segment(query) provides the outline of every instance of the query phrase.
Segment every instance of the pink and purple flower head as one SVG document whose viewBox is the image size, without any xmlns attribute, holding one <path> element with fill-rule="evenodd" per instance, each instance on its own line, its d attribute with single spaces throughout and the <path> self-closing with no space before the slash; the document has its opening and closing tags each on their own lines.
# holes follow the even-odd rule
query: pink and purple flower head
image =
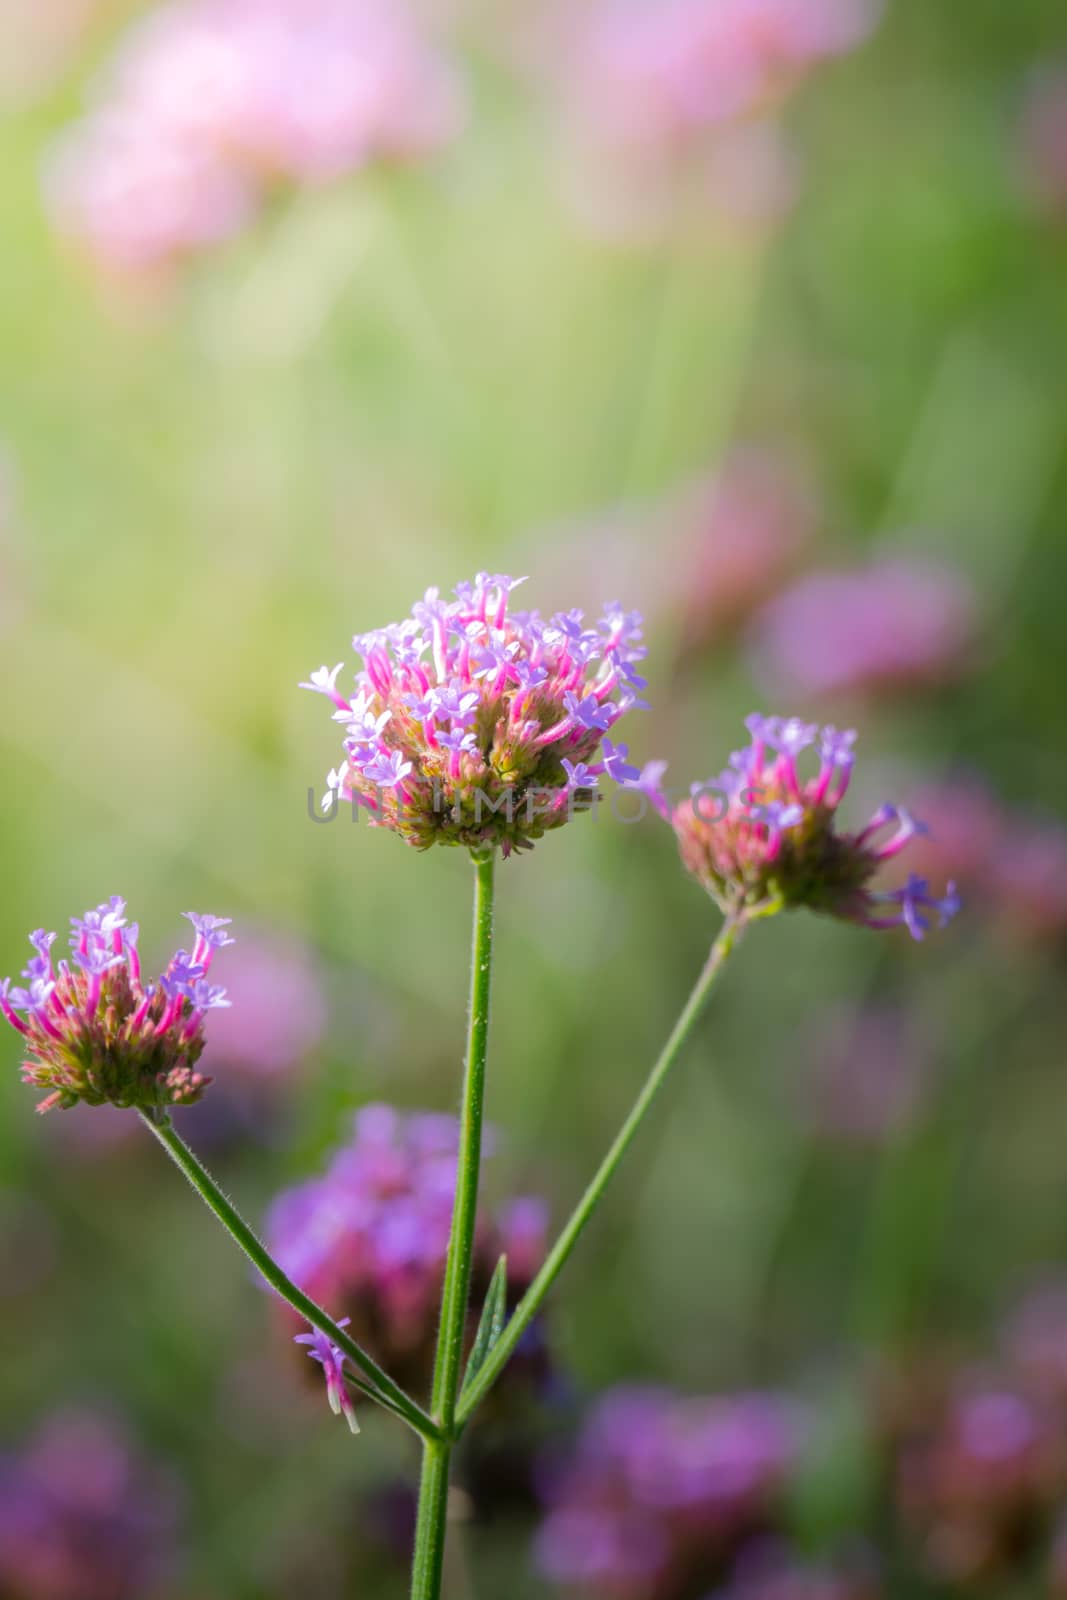
<svg viewBox="0 0 1067 1600">
<path fill-rule="evenodd" d="M 727 767 L 716 777 L 692 785 L 690 796 L 672 805 L 662 785 L 663 763 L 650 763 L 636 783 L 674 828 L 684 866 L 726 911 L 806 908 L 876 928 L 904 927 L 920 941 L 935 923 L 943 927 L 959 910 L 959 900 L 951 883 L 942 897 L 934 896 L 926 879 L 911 875 L 902 888 L 885 891 L 872 888 L 873 879 L 924 827 L 904 809 L 886 804 L 857 833 L 836 831 L 836 814 L 848 790 L 854 761 L 855 732 L 783 717 L 754 714 L 746 720 L 752 743 L 731 755 Z M 817 754 L 818 768 L 808 776 L 801 771 L 809 750 Z"/>
<path fill-rule="evenodd" d="M 216 951 L 231 943 L 228 919 L 187 912 L 196 937 L 191 951 L 177 951 L 156 983 L 143 981 L 138 950 L 138 925 L 127 922 L 125 901 L 116 896 L 71 921 L 70 957 L 53 964 L 52 949 L 57 934 L 40 929 L 29 936 L 34 952 L 22 974 L 25 986 L 14 986 L 9 978 L 0 982 L 0 1012 L 23 1039 L 27 1057 L 23 1065 L 23 1081 L 48 1091 L 37 1110 L 108 1103 L 154 1112 L 173 1105 L 195 1103 L 211 1080 L 195 1070 L 204 1046 L 204 1026 L 208 1012 L 229 1005 L 225 990 L 208 979 Z"/>
<path fill-rule="evenodd" d="M 285 1270 L 312 1298 L 351 1317 L 354 1335 L 401 1380 L 421 1385 L 432 1367 L 438 1304 L 450 1230 L 459 1134 L 455 1118 L 433 1113 L 403 1114 L 386 1105 L 368 1105 L 357 1114 L 351 1139 L 336 1152 L 324 1173 L 280 1194 L 267 1214 L 265 1234 L 270 1249 Z M 494 1217 L 483 1211 L 478 1217 L 473 1274 L 471 1332 L 500 1255 L 508 1256 L 509 1303 L 514 1303 L 535 1275 L 545 1255 L 546 1214 L 542 1203 L 533 1197 L 517 1200 Z"/>
<path fill-rule="evenodd" d="M 627 747 L 608 737 L 646 685 L 636 668 L 644 653 L 639 615 L 612 604 L 590 625 L 579 610 L 543 618 L 536 612 L 511 610 L 511 594 L 522 581 L 482 572 L 447 599 L 431 588 L 406 620 L 354 640 L 364 662 L 351 699 L 338 688 L 339 667 L 318 669 L 303 686 L 329 698 L 345 734 L 343 761 L 329 776 L 325 811 L 341 801 L 364 807 L 373 825 L 389 828 L 419 850 L 436 843 L 509 852 L 532 847 L 534 841 L 596 803 L 596 790 L 603 775 L 621 782 L 638 775 L 627 763 Z"/>
</svg>

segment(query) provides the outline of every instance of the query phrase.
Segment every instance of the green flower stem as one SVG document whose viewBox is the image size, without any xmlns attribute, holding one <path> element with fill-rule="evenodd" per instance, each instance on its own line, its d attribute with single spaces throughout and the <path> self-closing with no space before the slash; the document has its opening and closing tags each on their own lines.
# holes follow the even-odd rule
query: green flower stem
<svg viewBox="0 0 1067 1600">
<path fill-rule="evenodd" d="M 456 1186 L 450 1238 L 446 1261 L 432 1395 L 432 1411 L 440 1436 L 424 1443 L 411 1594 L 413 1600 L 438 1600 L 441 1588 L 447 1527 L 450 1455 L 456 1434 L 455 1419 L 464 1349 L 479 1186 L 490 997 L 495 853 L 474 856 L 475 882 L 468 1037 Z"/>
<path fill-rule="evenodd" d="M 191 1184 L 271 1287 L 315 1328 L 331 1340 L 370 1382 L 357 1386 L 401 1418 L 427 1441 L 439 1438 L 438 1426 L 326 1312 L 289 1279 L 168 1120 L 158 1120 L 141 1112 L 142 1119 Z"/>
<path fill-rule="evenodd" d="M 412 1600 L 437 1600 L 441 1593 L 447 1528 L 450 1466 L 453 1445 L 444 1441 L 426 1439 L 424 1443 L 413 1560 L 411 1591 Z"/>
<path fill-rule="evenodd" d="M 732 912 L 727 915 L 693 989 L 643 1087 L 627 1119 L 540 1270 L 514 1312 L 492 1352 L 466 1389 L 455 1420 L 461 1430 L 501 1373 L 575 1247 L 585 1227 L 597 1207 L 700 1014 L 718 974 L 752 914 Z"/>
</svg>

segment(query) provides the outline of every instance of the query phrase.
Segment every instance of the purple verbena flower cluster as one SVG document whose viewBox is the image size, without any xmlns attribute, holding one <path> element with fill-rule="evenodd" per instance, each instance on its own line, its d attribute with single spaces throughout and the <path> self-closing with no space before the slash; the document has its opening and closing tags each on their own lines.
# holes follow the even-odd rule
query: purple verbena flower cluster
<svg viewBox="0 0 1067 1600">
<path fill-rule="evenodd" d="M 325 1173 L 280 1194 L 269 1211 L 264 1230 L 268 1247 L 287 1273 L 318 1302 L 351 1318 L 353 1335 L 402 1382 L 422 1384 L 431 1370 L 440 1290 L 450 1230 L 458 1145 L 458 1123 L 450 1116 L 425 1113 L 403 1114 L 386 1105 L 369 1105 L 356 1114 L 352 1139 L 334 1155 Z M 497 1218 L 479 1214 L 472 1285 L 471 1333 L 500 1254 L 508 1254 L 509 1300 L 519 1298 L 544 1258 L 546 1217 L 541 1202 L 529 1197 L 516 1201 Z"/>
<path fill-rule="evenodd" d="M 194 1069 L 204 1046 L 204 1022 L 209 1011 L 229 1005 L 224 989 L 210 982 L 209 973 L 216 950 L 233 942 L 226 930 L 230 919 L 186 912 L 197 935 L 191 952 L 181 948 L 171 959 L 158 982 L 143 982 L 138 947 L 139 925 L 127 922 L 125 901 L 117 896 L 72 920 L 71 956 L 53 965 L 51 950 L 57 935 L 39 928 L 29 937 L 35 953 L 22 973 L 26 986 L 13 986 L 11 979 L 0 980 L 0 1012 L 24 1039 L 23 1081 L 49 1091 L 36 1109 L 69 1108 L 81 1101 L 92 1105 L 111 1104 L 150 1111 L 198 1100 L 211 1080 Z"/>
<path fill-rule="evenodd" d="M 548 1579 L 587 1596 L 625 1594 L 629 1600 L 659 1600 L 660 1596 L 700 1592 L 689 1586 L 694 1572 L 712 1575 L 725 1569 L 743 1540 L 770 1526 L 789 1473 L 797 1459 L 806 1425 L 803 1413 L 786 1398 L 766 1392 L 690 1399 L 660 1388 L 621 1387 L 604 1394 L 587 1419 L 572 1457 L 562 1469 L 546 1473 L 546 1494 L 550 1509 L 537 1538 L 537 1562 Z"/>
<path fill-rule="evenodd" d="M 857 833 L 836 831 L 836 814 L 848 790 L 854 763 L 855 732 L 783 717 L 754 714 L 745 721 L 753 742 L 730 756 L 728 766 L 718 776 L 692 785 L 690 796 L 672 807 L 662 787 L 664 763 L 647 765 L 637 783 L 675 829 L 683 864 L 725 910 L 804 907 L 875 928 L 904 927 L 920 941 L 935 921 L 943 927 L 960 908 L 953 884 L 940 899 L 932 894 L 927 880 L 912 875 L 902 888 L 886 891 L 871 888 L 872 880 L 924 827 L 904 809 L 884 804 Z M 802 776 L 797 760 L 809 749 L 816 750 L 820 763 L 814 775 Z"/>
<path fill-rule="evenodd" d="M 638 775 L 627 763 L 627 749 L 609 737 L 620 717 L 639 700 L 646 681 L 635 670 L 644 653 L 640 616 L 611 604 L 593 627 L 577 609 L 543 620 L 536 611 L 509 611 L 510 594 L 523 580 L 484 573 L 458 586 L 451 601 L 431 588 L 406 620 L 353 640 L 365 663 L 352 699 L 336 687 L 341 667 L 319 669 L 303 686 L 329 697 L 345 733 L 343 762 L 329 774 L 324 810 L 341 800 L 364 806 L 373 824 L 391 829 L 419 850 L 436 843 L 480 848 L 523 849 L 579 811 L 591 809 L 603 775 L 622 782 Z"/>
</svg>

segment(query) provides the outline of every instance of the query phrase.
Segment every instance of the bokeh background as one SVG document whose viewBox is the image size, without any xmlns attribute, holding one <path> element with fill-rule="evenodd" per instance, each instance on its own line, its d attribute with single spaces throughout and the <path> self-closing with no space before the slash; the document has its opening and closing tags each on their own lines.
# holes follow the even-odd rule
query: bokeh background
<svg viewBox="0 0 1067 1600">
<path fill-rule="evenodd" d="M 759 929 L 736 963 L 549 1309 L 544 1372 L 472 1440 L 449 1579 L 451 1596 L 577 1595 L 602 1600 L 1064 1593 L 1067 1309 L 1054 1287 L 1067 1250 L 1065 1016 L 1067 563 L 1067 47 L 1061 0 L 889 0 L 883 9 L 823 0 L 698 0 L 532 7 L 443 0 L 400 26 L 392 4 L 308 3 L 274 57 L 256 33 L 272 0 L 179 0 L 165 11 L 94 0 L 1 0 L 0 661 L 4 680 L 0 971 L 18 972 L 29 927 L 54 927 L 115 891 L 129 897 L 149 962 L 173 950 L 187 906 L 233 915 L 239 944 L 223 953 L 235 998 L 204 1058 L 218 1082 L 180 1125 L 256 1222 L 281 1190 L 323 1170 L 366 1102 L 450 1113 L 456 1104 L 466 982 L 469 869 L 457 853 L 417 854 L 364 826 L 311 824 L 307 801 L 337 757 L 328 717 L 295 683 L 422 594 L 484 568 L 532 574 L 523 598 L 547 611 L 619 598 L 647 614 L 651 710 L 628 718 L 632 755 L 667 758 L 679 783 L 718 771 L 754 706 L 858 727 L 854 814 L 888 794 L 929 818 L 929 874 L 959 879 L 966 915 L 927 944 L 794 916 Z M 412 1460 L 403 1431 L 367 1414 L 353 1442 L 234 1250 L 130 1117 L 82 1108 L 36 1119 L 12 1033 L 0 1040 L 0 1293 L 5 1334 L 0 1589 L 6 1600 L 190 1600 L 401 1595 Z M 540 1194 L 557 1226 L 616 1127 L 701 963 L 717 914 L 679 867 L 669 828 L 584 817 L 500 871 L 487 1204 Z M 773 1448 L 735 1396 L 755 1391 L 798 1424 Z M 199 25 L 228 38 L 229 77 L 194 43 Z M 639 1404 L 618 1385 L 660 1386 Z"/>
</svg>

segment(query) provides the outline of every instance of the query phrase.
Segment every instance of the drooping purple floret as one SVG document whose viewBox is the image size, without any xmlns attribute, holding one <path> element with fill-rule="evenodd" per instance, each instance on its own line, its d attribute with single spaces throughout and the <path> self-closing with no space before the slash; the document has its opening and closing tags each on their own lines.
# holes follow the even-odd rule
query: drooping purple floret
<svg viewBox="0 0 1067 1600">
<path fill-rule="evenodd" d="M 294 1342 L 308 1347 L 307 1352 L 310 1358 L 322 1364 L 329 1405 L 335 1415 L 344 1415 L 350 1431 L 357 1435 L 360 1430 L 353 1402 L 344 1378 L 344 1353 L 324 1334 L 318 1330 L 313 1329 L 309 1332 L 294 1336 Z M 339 1320 L 338 1327 L 348 1327 L 350 1317 Z"/>
</svg>

